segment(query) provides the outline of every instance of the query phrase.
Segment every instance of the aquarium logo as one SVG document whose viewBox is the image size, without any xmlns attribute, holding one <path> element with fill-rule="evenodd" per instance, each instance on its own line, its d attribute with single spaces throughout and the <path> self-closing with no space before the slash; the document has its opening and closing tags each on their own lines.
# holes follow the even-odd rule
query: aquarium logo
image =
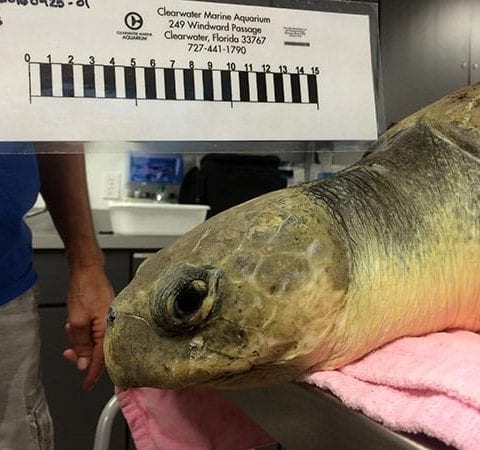
<svg viewBox="0 0 480 450">
<path fill-rule="evenodd" d="M 131 30 L 135 31 L 140 29 L 143 25 L 143 19 L 141 15 L 135 12 L 129 12 L 125 17 L 124 22 L 127 27 Z"/>
</svg>

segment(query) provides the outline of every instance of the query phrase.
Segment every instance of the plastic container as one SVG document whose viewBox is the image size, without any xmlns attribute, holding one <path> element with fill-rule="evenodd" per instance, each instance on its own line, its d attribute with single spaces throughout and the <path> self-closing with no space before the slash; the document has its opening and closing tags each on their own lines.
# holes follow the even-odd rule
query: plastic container
<svg viewBox="0 0 480 450">
<path fill-rule="evenodd" d="M 148 202 L 127 201 L 110 201 L 109 206 L 110 218 L 114 234 L 125 235 L 139 235 L 143 236 L 147 235 L 178 236 L 183 234 L 203 222 L 210 207 L 206 205 L 188 204 L 179 204 Z"/>
</svg>

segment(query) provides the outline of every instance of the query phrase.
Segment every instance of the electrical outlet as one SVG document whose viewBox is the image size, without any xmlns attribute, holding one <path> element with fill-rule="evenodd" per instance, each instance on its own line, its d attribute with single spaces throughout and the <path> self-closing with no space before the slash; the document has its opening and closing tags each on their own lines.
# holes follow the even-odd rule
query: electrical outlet
<svg viewBox="0 0 480 450">
<path fill-rule="evenodd" d="M 104 175 L 104 180 L 103 199 L 110 199 L 115 200 L 120 199 L 121 193 L 121 173 L 117 172 L 106 172 Z"/>
</svg>

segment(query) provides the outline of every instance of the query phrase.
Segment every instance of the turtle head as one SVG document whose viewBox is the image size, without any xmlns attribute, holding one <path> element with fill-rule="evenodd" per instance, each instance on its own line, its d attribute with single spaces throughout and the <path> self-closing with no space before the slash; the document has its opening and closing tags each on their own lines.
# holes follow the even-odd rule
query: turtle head
<svg viewBox="0 0 480 450">
<path fill-rule="evenodd" d="M 206 385 L 220 387 L 238 387 L 285 381 L 294 378 L 310 363 L 307 357 L 317 344 L 318 332 L 306 333 L 305 323 L 312 323 L 312 310 L 327 311 L 333 287 L 330 274 L 324 268 L 332 262 L 332 247 L 313 239 L 307 229 L 310 221 L 316 224 L 318 218 L 304 217 L 300 207 L 300 214 L 296 213 L 303 197 L 298 191 L 288 190 L 269 194 L 219 214 L 185 235 L 169 247 L 148 258 L 141 266 L 134 280 L 115 299 L 109 317 L 105 343 L 106 364 L 113 381 L 119 386 L 147 386 L 161 388 L 174 388 L 195 385 Z M 318 282 L 325 282 L 324 294 L 319 297 Z"/>
</svg>

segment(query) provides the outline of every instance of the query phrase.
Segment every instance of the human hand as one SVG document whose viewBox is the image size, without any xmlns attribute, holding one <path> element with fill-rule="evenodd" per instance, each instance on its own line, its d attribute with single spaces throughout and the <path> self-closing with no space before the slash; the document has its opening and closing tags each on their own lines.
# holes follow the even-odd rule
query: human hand
<svg viewBox="0 0 480 450">
<path fill-rule="evenodd" d="M 99 378 L 104 368 L 103 343 L 107 313 L 114 296 L 111 286 L 103 271 L 103 267 L 97 265 L 71 270 L 70 276 L 67 305 L 67 322 L 65 326 L 66 334 L 71 347 L 64 351 L 63 356 L 81 371 L 86 371 L 83 387 L 87 391 L 91 391 Z"/>
</svg>

